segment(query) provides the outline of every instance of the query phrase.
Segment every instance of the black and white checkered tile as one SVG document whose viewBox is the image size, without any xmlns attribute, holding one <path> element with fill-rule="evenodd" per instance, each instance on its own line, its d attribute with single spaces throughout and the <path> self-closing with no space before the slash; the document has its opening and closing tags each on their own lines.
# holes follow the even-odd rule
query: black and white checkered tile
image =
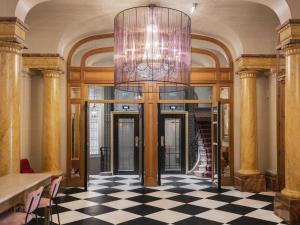
<svg viewBox="0 0 300 225">
<path fill-rule="evenodd" d="M 136 225 L 161 225 L 165 224 L 184 225 L 216 225 L 220 224 L 243 225 L 274 225 L 285 224 L 281 219 L 274 215 L 273 210 L 273 199 L 274 193 L 268 192 L 257 194 L 237 191 L 232 187 L 227 187 L 223 189 L 221 194 L 217 193 L 215 189 L 211 187 L 209 180 L 185 175 L 164 175 L 162 181 L 163 186 L 147 188 L 139 186 L 137 176 L 118 176 L 108 177 L 92 176 L 90 180 L 89 192 L 79 188 L 70 188 L 65 190 L 65 193 L 58 197 L 61 224 L 76 225 L 106 225 L 113 224 Z M 54 222 L 57 223 L 57 219 L 54 215 Z"/>
</svg>

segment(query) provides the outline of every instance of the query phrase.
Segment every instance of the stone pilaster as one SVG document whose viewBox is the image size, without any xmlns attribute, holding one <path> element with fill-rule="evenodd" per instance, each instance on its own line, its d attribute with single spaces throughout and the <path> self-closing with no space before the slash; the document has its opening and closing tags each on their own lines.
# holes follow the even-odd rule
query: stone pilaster
<svg viewBox="0 0 300 225">
<path fill-rule="evenodd" d="M 27 31 L 27 27 L 16 18 L 0 18 L 0 91 L 0 125 L 0 176 L 12 173 L 20 173 L 20 80 L 22 68 L 21 59 L 21 52 L 24 45 L 25 35 Z"/>
</svg>

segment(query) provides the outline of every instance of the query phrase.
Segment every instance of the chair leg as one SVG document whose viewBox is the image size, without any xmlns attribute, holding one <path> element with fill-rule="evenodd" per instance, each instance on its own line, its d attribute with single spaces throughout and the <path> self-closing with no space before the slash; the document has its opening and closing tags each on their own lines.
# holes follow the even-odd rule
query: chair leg
<svg viewBox="0 0 300 225">
<path fill-rule="evenodd" d="M 56 207 L 56 211 L 58 220 L 58 224 L 60 225 L 60 220 L 58 208 L 57 202 L 55 205 Z"/>
<path fill-rule="evenodd" d="M 35 214 L 36 220 L 36 224 L 39 225 L 39 223 L 38 218 L 36 212 Z"/>
<path fill-rule="evenodd" d="M 52 225 L 53 224 L 52 213 L 52 207 L 51 206 L 49 207 L 50 219 L 51 223 L 50 224 Z"/>
</svg>

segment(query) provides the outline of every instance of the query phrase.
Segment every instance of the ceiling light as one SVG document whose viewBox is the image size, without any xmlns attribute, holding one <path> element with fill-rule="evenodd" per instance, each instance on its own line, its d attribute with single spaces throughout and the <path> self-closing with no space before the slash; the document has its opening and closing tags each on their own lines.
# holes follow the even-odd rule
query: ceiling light
<svg viewBox="0 0 300 225">
<path fill-rule="evenodd" d="M 192 7 L 190 11 L 192 13 L 194 13 L 198 6 L 198 3 L 193 3 Z"/>
<path fill-rule="evenodd" d="M 189 86 L 190 81 L 191 61 L 191 21 L 189 16 L 181 11 L 169 8 L 155 6 L 136 7 L 124 10 L 117 14 L 114 21 L 114 84 L 117 89 L 128 91 L 136 91 L 138 86 L 151 86 L 151 84 L 170 85 L 171 83 L 175 91 L 182 90 Z M 148 88 L 147 91 L 144 87 L 143 92 L 157 92 L 156 88 Z"/>
</svg>

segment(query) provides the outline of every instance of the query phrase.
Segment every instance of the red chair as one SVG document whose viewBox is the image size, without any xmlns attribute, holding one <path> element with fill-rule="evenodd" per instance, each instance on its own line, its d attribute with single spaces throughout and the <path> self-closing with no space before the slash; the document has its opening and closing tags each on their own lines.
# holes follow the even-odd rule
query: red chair
<svg viewBox="0 0 300 225">
<path fill-rule="evenodd" d="M 34 171 L 31 167 L 29 162 L 28 159 L 21 159 L 20 162 L 20 172 L 23 173 L 34 173 Z"/>
</svg>

